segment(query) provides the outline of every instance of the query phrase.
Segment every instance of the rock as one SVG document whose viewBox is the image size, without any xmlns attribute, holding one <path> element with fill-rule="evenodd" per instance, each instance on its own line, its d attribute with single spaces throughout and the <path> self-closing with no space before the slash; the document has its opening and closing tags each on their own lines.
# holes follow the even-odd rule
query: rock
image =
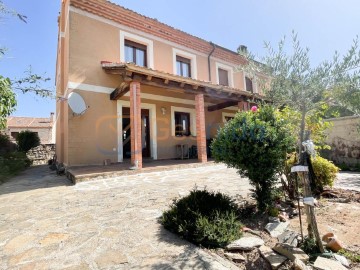
<svg viewBox="0 0 360 270">
<path fill-rule="evenodd" d="M 244 232 L 248 232 L 253 230 L 247 227 L 242 227 L 242 231 Z"/>
<path fill-rule="evenodd" d="M 290 212 L 289 217 L 289 218 L 293 218 L 299 215 L 299 214 L 298 210 L 294 209 Z"/>
<path fill-rule="evenodd" d="M 239 261 L 246 261 L 246 258 L 240 254 L 239 253 L 235 253 L 225 252 L 224 255 L 228 258 L 236 262 Z"/>
<path fill-rule="evenodd" d="M 309 269 L 305 264 L 304 262 L 298 259 L 295 259 L 294 264 L 294 270 L 307 270 Z"/>
<path fill-rule="evenodd" d="M 342 256 L 343 255 L 333 254 L 334 258 L 338 261 L 343 265 L 347 267 L 351 266 L 350 265 L 346 257 Z"/>
<path fill-rule="evenodd" d="M 273 251 L 270 247 L 264 245 L 259 248 L 260 253 L 270 264 L 273 270 L 274 269 L 278 269 L 287 259 L 286 257 L 278 254 Z"/>
<path fill-rule="evenodd" d="M 280 223 L 280 219 L 277 217 L 275 217 L 269 216 L 268 221 L 269 219 L 269 223 Z"/>
<path fill-rule="evenodd" d="M 261 238 L 262 236 L 261 237 L 261 232 L 260 231 L 250 230 L 252 231 L 248 231 L 248 233 L 255 235 Z"/>
<path fill-rule="evenodd" d="M 283 222 L 279 223 L 269 223 L 265 226 L 265 230 L 273 237 L 277 237 L 283 233 L 288 226 L 289 224 L 289 222 Z"/>
<path fill-rule="evenodd" d="M 347 268 L 343 266 L 340 262 L 333 260 L 325 258 L 319 256 L 315 261 L 314 266 L 315 269 L 322 270 L 347 270 Z"/>
<path fill-rule="evenodd" d="M 297 247 L 298 243 L 298 238 L 299 234 L 297 232 L 289 230 L 286 230 L 286 231 L 277 237 L 280 243 L 285 243 L 290 245 L 294 247 Z"/>
<path fill-rule="evenodd" d="M 300 199 L 299 205 L 300 209 L 304 208 L 304 205 L 302 201 Z M 293 206 L 294 204 L 295 208 L 298 208 L 298 203 L 295 199 L 295 201 L 293 201 Z"/>
<path fill-rule="evenodd" d="M 257 237 L 243 237 L 229 244 L 226 248 L 228 250 L 241 250 L 248 251 L 252 250 L 257 247 L 264 245 L 264 241 L 261 238 Z"/>
<path fill-rule="evenodd" d="M 281 213 L 283 214 L 279 214 L 278 217 L 279 218 L 281 222 L 286 222 L 288 219 L 288 215 L 285 213 Z"/>
<path fill-rule="evenodd" d="M 275 247 L 272 249 L 279 253 L 285 256 L 291 260 L 291 261 L 295 261 L 295 259 L 298 259 L 306 263 L 309 259 L 309 257 L 304 251 L 299 248 L 294 247 L 288 244 L 281 243 L 277 243 Z"/>
</svg>

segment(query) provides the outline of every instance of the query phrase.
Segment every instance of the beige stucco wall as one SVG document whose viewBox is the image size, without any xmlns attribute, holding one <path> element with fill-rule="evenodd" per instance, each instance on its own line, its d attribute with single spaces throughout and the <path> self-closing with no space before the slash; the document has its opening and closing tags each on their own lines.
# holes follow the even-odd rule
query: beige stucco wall
<svg viewBox="0 0 360 270">
<path fill-rule="evenodd" d="M 115 101 L 111 101 L 108 94 L 80 91 L 74 90 L 82 96 L 87 106 L 89 107 L 83 115 L 75 116 L 69 109 L 68 120 L 69 126 L 68 130 L 69 134 L 68 143 L 68 165 L 91 164 L 102 164 L 104 159 L 110 159 L 117 162 L 117 122 L 116 103 Z"/>
<path fill-rule="evenodd" d="M 343 118 L 332 119 L 329 121 L 333 123 L 333 127 L 328 131 L 327 145 L 328 143 L 332 149 L 327 153 L 329 158 L 338 164 L 345 163 L 351 165 L 360 164 L 360 117 L 341 117 Z"/>
<path fill-rule="evenodd" d="M 116 87 L 118 82 L 114 76 L 107 75 L 101 68 L 100 61 L 120 62 L 120 31 L 125 31 L 120 27 L 116 27 L 70 11 L 70 50 L 69 81 L 94 85 L 109 87 Z M 173 48 L 193 54 L 195 53 L 190 50 L 187 51 L 182 48 L 178 48 L 157 40 L 152 40 L 153 46 L 154 69 L 170 73 L 174 73 L 173 58 Z M 206 55 L 200 54 L 196 54 L 197 70 L 197 79 L 207 81 L 209 80 L 208 69 L 208 59 Z M 234 87 L 244 89 L 244 73 L 234 70 L 233 75 Z M 217 82 L 216 73 L 216 62 L 234 67 L 234 65 L 211 57 L 211 75 L 213 84 Z M 137 33 L 136 36 L 149 39 Z"/>
<path fill-rule="evenodd" d="M 87 106 L 89 106 L 88 110 L 81 116 L 74 116 L 70 109 L 68 115 L 69 131 L 68 152 L 69 157 L 67 165 L 71 166 L 75 165 L 90 164 L 102 164 L 105 159 L 109 159 L 113 162 L 118 162 L 118 138 L 121 134 L 118 135 L 117 106 L 117 101 L 110 100 L 109 95 L 102 93 L 97 93 L 88 91 L 74 90 L 82 96 Z M 172 136 L 171 117 L 171 106 L 194 109 L 196 107 L 192 104 L 185 104 L 178 102 L 168 101 L 169 99 L 174 98 L 195 102 L 193 95 L 177 93 L 148 86 L 141 86 L 141 94 L 154 94 L 158 100 L 146 98 L 142 98 L 141 102 L 155 105 L 156 109 L 157 159 L 167 159 L 177 157 L 175 145 L 180 144 L 188 144 L 189 147 L 196 144 L 196 136 L 186 136 L 180 137 Z M 235 114 L 236 110 L 221 110 L 213 112 L 206 112 L 205 118 L 206 124 L 207 138 L 215 138 L 218 127 L 223 124 L 222 112 L 226 112 L 230 114 Z M 120 100 L 129 101 L 129 97 L 125 96 Z M 165 108 L 166 112 L 164 116 L 161 108 Z M 150 128 L 153 128 L 154 123 L 150 123 Z"/>
<path fill-rule="evenodd" d="M 67 165 L 102 164 L 105 159 L 109 159 L 113 162 L 117 162 L 118 158 L 117 109 L 117 102 L 109 100 L 109 93 L 100 93 L 94 88 L 98 86 L 114 90 L 120 83 L 120 77 L 116 75 L 109 75 L 102 70 L 100 61 L 120 62 L 120 33 L 123 29 L 117 26 L 104 23 L 77 13 L 70 11 L 67 24 L 63 14 L 61 22 L 68 27 L 63 29 L 64 37 L 60 39 L 61 47 L 59 51 L 61 65 L 60 71 L 61 77 L 57 86 L 57 94 L 66 97 L 73 90 L 81 94 L 89 108 L 84 115 L 74 117 L 65 100 L 57 102 L 57 149 L 58 161 L 63 162 Z M 152 87 L 141 86 L 142 93 L 148 93 L 163 96 L 164 100 L 158 100 L 142 98 L 142 102 L 156 105 L 157 143 L 157 159 L 175 158 L 175 144 L 181 144 L 196 145 L 196 136 L 182 137 L 171 136 L 171 115 L 170 110 L 171 106 L 190 108 L 196 108 L 193 104 L 183 104 L 179 102 L 167 102 L 166 97 L 185 99 L 194 101 L 195 96 Z M 173 45 L 152 39 L 153 45 L 154 69 L 174 73 L 173 57 Z M 205 113 L 207 138 L 213 138 L 219 126 L 223 121 L 222 112 L 235 113 L 237 110 L 221 110 L 219 111 Z M 208 55 L 196 54 L 197 68 L 197 78 L 208 82 Z M 233 74 L 234 87 L 244 89 L 244 74 L 234 69 Z M 212 57 L 211 62 L 212 83 L 216 83 L 216 63 L 227 64 L 222 61 Z M 82 91 L 73 84 L 87 85 L 90 91 Z M 167 113 L 163 115 L 160 107 L 167 107 Z M 68 89 L 69 82 L 73 87 Z M 122 100 L 128 100 L 128 97 L 123 97 Z M 186 49 L 174 47 L 182 51 Z M 195 54 L 190 49 L 188 53 Z M 222 103 L 219 99 L 216 103 Z M 139 33 L 135 35 L 142 37 Z M 126 32 L 131 33 L 127 28 Z"/>
</svg>

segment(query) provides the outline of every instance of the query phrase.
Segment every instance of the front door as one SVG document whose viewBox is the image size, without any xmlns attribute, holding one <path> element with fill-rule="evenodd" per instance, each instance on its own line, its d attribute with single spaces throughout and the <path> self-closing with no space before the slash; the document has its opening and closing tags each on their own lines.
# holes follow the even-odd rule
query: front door
<svg viewBox="0 0 360 270">
<path fill-rule="evenodd" d="M 123 155 L 124 159 L 127 158 L 131 158 L 131 143 L 130 114 L 130 108 L 128 107 L 123 107 L 122 111 L 123 119 L 122 131 L 123 149 Z M 151 157 L 150 144 L 150 131 L 149 110 L 147 109 L 142 109 L 141 112 L 141 127 L 142 149 L 142 155 L 144 158 L 149 157 Z"/>
</svg>

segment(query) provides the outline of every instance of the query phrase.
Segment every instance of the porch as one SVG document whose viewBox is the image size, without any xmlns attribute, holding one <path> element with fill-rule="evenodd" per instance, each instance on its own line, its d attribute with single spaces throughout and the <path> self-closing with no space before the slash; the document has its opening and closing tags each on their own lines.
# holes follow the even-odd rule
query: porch
<svg viewBox="0 0 360 270">
<path fill-rule="evenodd" d="M 118 162 L 124 162 L 125 158 L 130 158 L 132 167 L 139 169 L 146 168 L 143 164 L 143 158 L 164 159 L 171 159 L 175 156 L 170 154 L 181 145 L 195 148 L 198 162 L 207 163 L 207 141 L 212 139 L 216 134 L 216 128 L 224 122 L 233 117 L 237 110 L 248 110 L 251 105 L 262 99 L 261 95 L 242 90 L 158 71 L 128 63 L 116 63 L 102 62 L 102 67 L 106 73 L 119 77 L 119 85 L 110 95 L 110 100 L 117 103 Z"/>
<path fill-rule="evenodd" d="M 204 163 L 196 159 L 185 159 L 181 160 L 177 159 L 165 160 L 151 160 L 143 159 L 143 166 L 141 171 L 129 169 L 132 167 L 131 160 L 127 160 L 121 163 L 115 163 L 108 165 L 97 165 L 79 166 L 69 167 L 66 174 L 67 178 L 75 184 L 86 181 L 91 180 L 97 180 L 106 178 L 110 178 L 122 176 L 131 175 L 142 173 L 157 172 L 162 171 L 177 170 L 185 168 L 195 168 L 207 166 L 212 166 L 216 163 L 212 159 Z"/>
</svg>

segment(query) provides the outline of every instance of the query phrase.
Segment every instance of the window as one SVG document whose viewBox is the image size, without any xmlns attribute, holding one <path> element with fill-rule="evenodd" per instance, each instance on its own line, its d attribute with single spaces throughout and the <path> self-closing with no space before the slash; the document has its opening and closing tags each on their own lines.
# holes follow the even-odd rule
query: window
<svg viewBox="0 0 360 270">
<path fill-rule="evenodd" d="M 197 79 L 197 59 L 196 55 L 191 53 L 174 48 L 172 49 L 173 57 L 173 74 L 176 74 L 181 76 L 188 77 L 195 79 Z"/>
<path fill-rule="evenodd" d="M 191 60 L 177 55 L 176 58 L 176 69 L 177 75 L 179 75 L 185 77 L 191 77 Z"/>
<path fill-rule="evenodd" d="M 230 116 L 225 116 L 224 119 L 225 117 L 225 122 L 227 122 L 235 118 Z"/>
<path fill-rule="evenodd" d="M 235 118 L 235 114 L 233 113 L 222 112 L 222 117 L 223 123 L 226 123 L 231 120 Z"/>
<path fill-rule="evenodd" d="M 190 113 L 180 112 L 175 112 L 175 136 L 189 136 L 190 134 Z"/>
<path fill-rule="evenodd" d="M 233 67 L 231 66 L 216 62 L 216 83 L 220 85 L 232 87 L 234 87 L 233 78 Z"/>
<path fill-rule="evenodd" d="M 245 79 L 246 91 L 252 92 L 253 94 L 253 83 L 252 79 L 248 78 L 250 77 L 245 76 Z"/>
<path fill-rule="evenodd" d="M 147 50 L 146 46 L 132 41 L 126 40 L 125 41 L 125 61 L 135 63 L 136 65 L 141 66 L 147 67 L 147 60 L 146 62 L 147 56 Z"/>
<path fill-rule="evenodd" d="M 229 82 L 228 71 L 220 68 L 218 68 L 218 77 L 219 75 L 218 81 L 219 79 L 219 84 L 225 86 L 229 86 Z"/>
</svg>

